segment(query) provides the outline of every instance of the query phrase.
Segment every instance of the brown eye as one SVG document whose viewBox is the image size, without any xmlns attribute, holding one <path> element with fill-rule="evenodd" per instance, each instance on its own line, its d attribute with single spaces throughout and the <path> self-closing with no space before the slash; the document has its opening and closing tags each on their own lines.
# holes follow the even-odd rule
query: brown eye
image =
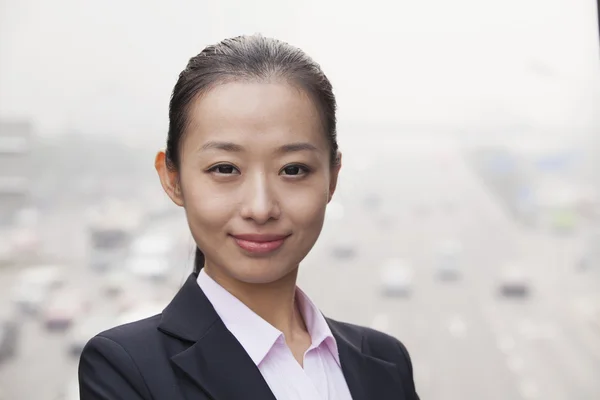
<svg viewBox="0 0 600 400">
<path fill-rule="evenodd" d="M 215 166 L 208 170 L 211 172 L 222 175 L 228 175 L 239 174 L 239 172 L 236 167 L 233 166 L 228 164 L 221 164 Z"/>
<path fill-rule="evenodd" d="M 297 166 L 291 166 L 284 168 L 285 175 L 298 175 L 301 171 L 299 167 Z"/>
<path fill-rule="evenodd" d="M 288 176 L 301 176 L 306 174 L 309 172 L 307 168 L 303 166 L 299 165 L 288 165 L 281 170 L 282 174 Z"/>
</svg>

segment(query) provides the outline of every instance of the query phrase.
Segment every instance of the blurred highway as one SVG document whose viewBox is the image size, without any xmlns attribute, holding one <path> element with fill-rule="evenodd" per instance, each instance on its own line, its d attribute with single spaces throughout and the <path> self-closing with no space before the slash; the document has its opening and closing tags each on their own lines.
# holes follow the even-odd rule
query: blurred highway
<svg viewBox="0 0 600 400">
<path fill-rule="evenodd" d="M 523 228 L 513 222 L 467 166 L 458 147 L 452 143 L 415 142 L 375 143 L 356 160 L 345 158 L 338 192 L 330 208 L 325 228 L 315 249 L 302 264 L 299 284 L 328 316 L 386 331 L 404 342 L 412 356 L 417 386 L 421 398 L 436 400 L 495 399 L 595 400 L 600 398 L 600 329 L 591 322 L 590 305 L 600 302 L 598 274 L 592 277 L 576 268 L 580 240 L 577 235 L 559 236 Z M 75 377 L 77 359 L 68 354 L 68 334 L 48 333 L 37 318 L 24 318 L 17 356 L 0 365 L 0 399 L 56 399 Z M 94 304 L 90 314 L 116 313 L 117 303 L 104 297 L 101 277 L 86 268 L 83 210 L 68 209 L 44 217 L 44 240 L 48 251 L 68 268 L 69 284 L 84 289 Z M 140 297 L 158 299 L 166 303 L 187 274 L 191 255 L 191 240 L 181 213 L 179 217 L 157 221 L 149 229 L 173 233 L 183 245 L 171 273 L 171 282 L 165 286 L 147 285 L 136 292 Z M 387 258 L 402 257 L 414 267 L 414 287 L 409 297 L 383 297 L 380 288 L 379 267 Z M 435 253 L 438 243 L 447 239 L 459 240 L 465 249 L 460 263 L 461 278 L 455 281 L 442 281 L 436 276 Z M 531 297 L 512 300 L 498 295 L 502 266 L 517 262 L 531 277 Z M 7 305 L 16 270 L 0 270 L 0 300 Z M 355 248 L 355 254 L 344 258 L 333 253 L 331 249 L 342 244 Z"/>
<path fill-rule="evenodd" d="M 329 222 L 316 253 L 309 256 L 302 268 L 301 284 L 328 315 L 384 330 L 404 341 L 412 355 L 418 388 L 422 399 L 599 399 L 600 393 L 600 329 L 594 328 L 585 309 L 598 300 L 599 282 L 576 272 L 577 237 L 553 237 L 547 234 L 524 231 L 511 220 L 484 188 L 466 164 L 455 145 L 426 143 L 408 147 L 398 143 L 382 143 L 380 148 L 394 149 L 394 156 L 381 157 L 359 175 L 346 167 L 344 176 L 356 181 L 346 187 L 343 180 L 337 198 L 345 206 L 343 220 Z M 408 299 L 387 299 L 380 296 L 378 267 L 387 258 L 398 256 L 411 260 L 416 271 L 414 295 Z M 440 282 L 435 276 L 433 253 L 438 242 L 447 238 L 459 239 L 464 247 L 463 278 L 457 282 Z M 533 292 L 531 299 L 514 301 L 497 296 L 500 268 L 507 262 L 518 262 L 531 273 Z M 350 262 L 332 260 L 327 264 L 328 246 L 340 236 L 351 237 L 357 248 L 357 258 Z M 367 211 L 360 200 L 374 193 L 382 198 L 381 210 Z M 417 206 L 427 206 L 429 213 L 414 212 Z"/>
</svg>

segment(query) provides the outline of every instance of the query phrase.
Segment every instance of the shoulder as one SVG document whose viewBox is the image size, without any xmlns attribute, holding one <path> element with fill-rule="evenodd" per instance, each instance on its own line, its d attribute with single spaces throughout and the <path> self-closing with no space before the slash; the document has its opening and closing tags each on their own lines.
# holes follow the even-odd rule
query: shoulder
<svg viewBox="0 0 600 400">
<path fill-rule="evenodd" d="M 354 345 L 364 354 L 393 364 L 397 367 L 403 382 L 408 385 L 409 392 L 414 394 L 413 398 L 418 399 L 415 388 L 413 370 L 411 358 L 406 347 L 401 341 L 394 337 L 385 333 L 370 328 L 328 319 L 331 326 L 346 340 Z"/>
<path fill-rule="evenodd" d="M 336 324 L 339 330 L 351 336 L 356 340 L 358 338 L 362 338 L 362 346 L 364 350 L 370 353 L 375 357 L 384 359 L 389 358 L 389 355 L 400 356 L 410 361 L 408 351 L 402 342 L 394 337 L 385 333 L 363 326 L 351 324 L 344 322 L 329 320 L 334 324 Z"/>
<path fill-rule="evenodd" d="M 361 350 L 372 356 L 391 362 L 398 361 L 399 358 L 410 363 L 410 357 L 407 349 L 401 341 L 392 336 L 377 330 L 362 326 L 328 319 L 330 323 L 336 326 L 338 330 L 342 333 L 352 342 L 361 344 Z"/>
<path fill-rule="evenodd" d="M 121 325 L 102 332 L 98 333 L 95 338 L 103 338 L 114 342 L 126 348 L 134 347 L 141 342 L 150 340 L 158 334 L 157 329 L 161 319 L 161 314 L 159 314 L 154 316 L 133 322 Z"/>
<path fill-rule="evenodd" d="M 114 390 L 118 390 L 128 395 L 121 398 L 141 399 L 150 397 L 147 383 L 143 376 L 141 368 L 156 359 L 158 353 L 148 350 L 161 348 L 155 345 L 159 340 L 157 328 L 160 319 L 160 315 L 149 318 L 116 327 L 98 334 L 89 340 L 82 352 L 79 362 L 79 380 L 81 393 L 89 398 L 113 398 L 107 395 Z"/>
<path fill-rule="evenodd" d="M 113 355 L 118 355 L 124 361 L 140 365 L 151 361 L 160 354 L 160 333 L 157 328 L 162 316 L 159 314 L 154 316 L 130 323 L 124 324 L 99 333 L 88 341 L 82 353 L 82 358 L 92 352 L 107 352 Z"/>
</svg>

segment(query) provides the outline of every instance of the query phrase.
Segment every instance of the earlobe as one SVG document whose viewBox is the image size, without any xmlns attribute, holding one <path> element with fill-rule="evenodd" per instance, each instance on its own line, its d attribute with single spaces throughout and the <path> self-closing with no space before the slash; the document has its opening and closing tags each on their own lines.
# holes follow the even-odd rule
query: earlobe
<svg viewBox="0 0 600 400">
<path fill-rule="evenodd" d="M 184 206 L 183 196 L 179 182 L 179 175 L 178 171 L 169 168 L 167 165 L 166 155 L 164 150 L 160 150 L 155 157 L 155 168 L 159 176 L 160 181 L 164 191 L 175 204 L 182 207 Z"/>
</svg>

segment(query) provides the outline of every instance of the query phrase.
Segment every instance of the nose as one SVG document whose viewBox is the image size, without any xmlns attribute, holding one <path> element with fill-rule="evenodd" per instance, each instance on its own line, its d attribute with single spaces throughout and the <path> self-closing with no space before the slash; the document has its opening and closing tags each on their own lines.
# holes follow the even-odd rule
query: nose
<svg viewBox="0 0 600 400">
<path fill-rule="evenodd" d="M 247 179 L 244 186 L 241 214 L 242 218 L 253 221 L 258 224 L 264 224 L 271 220 L 279 219 L 281 212 L 279 204 L 274 195 L 272 185 L 269 184 L 267 175 L 263 173 L 258 173 Z"/>
</svg>

